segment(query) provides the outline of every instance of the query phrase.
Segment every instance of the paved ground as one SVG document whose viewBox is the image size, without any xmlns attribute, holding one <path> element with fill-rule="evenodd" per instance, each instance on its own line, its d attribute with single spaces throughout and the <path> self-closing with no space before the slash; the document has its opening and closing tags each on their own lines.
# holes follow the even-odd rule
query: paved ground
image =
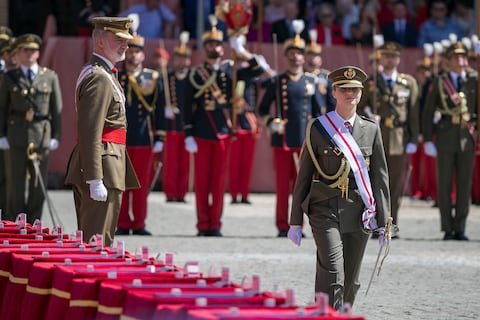
<svg viewBox="0 0 480 320">
<path fill-rule="evenodd" d="M 377 256 L 378 246 L 376 239 L 369 241 L 361 275 L 362 286 L 353 309 L 353 314 L 364 316 L 368 319 L 425 319 L 429 320 L 452 319 L 480 319 L 479 301 L 480 271 L 480 207 L 473 206 L 467 224 L 467 235 L 471 238 L 469 242 L 441 241 L 440 223 L 438 209 L 430 207 L 432 203 L 405 198 L 399 215 L 401 238 L 392 242 L 390 253 L 385 262 L 380 277 L 376 275 L 367 297 L 365 291 Z M 126 241 L 127 250 L 133 252 L 142 245 L 148 245 L 152 256 L 169 252 L 175 253 L 174 263 L 181 266 L 190 261 L 198 261 L 204 273 L 217 272 L 223 267 L 229 267 L 232 280 L 240 282 L 252 275 L 260 275 L 262 290 L 277 290 L 294 289 L 297 305 L 306 305 L 313 300 L 315 257 L 315 248 L 310 229 L 306 228 L 307 237 L 299 248 L 286 239 L 277 238 L 273 217 L 275 197 L 271 194 L 255 194 L 251 196 L 252 205 L 231 205 L 229 197 L 225 196 L 223 238 L 199 238 L 195 236 L 195 215 L 193 194 L 187 195 L 188 204 L 166 203 L 162 192 L 153 192 L 149 199 L 149 216 L 147 222 L 148 229 L 154 233 L 154 237 L 129 236 L 117 237 Z M 73 232 L 76 227 L 72 191 L 50 191 L 50 196 L 67 232 Z M 45 224 L 51 225 L 47 210 L 44 217 Z"/>
</svg>

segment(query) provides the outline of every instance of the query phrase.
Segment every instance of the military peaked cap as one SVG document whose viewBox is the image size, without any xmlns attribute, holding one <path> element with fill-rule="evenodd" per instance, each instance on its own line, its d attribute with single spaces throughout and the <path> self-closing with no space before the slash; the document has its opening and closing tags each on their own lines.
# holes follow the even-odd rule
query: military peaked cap
<svg viewBox="0 0 480 320">
<path fill-rule="evenodd" d="M 42 40 L 38 35 L 29 33 L 28 34 L 24 34 L 18 37 L 15 41 L 12 47 L 12 50 L 20 49 L 22 48 L 39 50 L 42 43 Z"/>
<path fill-rule="evenodd" d="M 129 33 L 129 29 L 132 23 L 132 19 L 128 18 L 112 17 L 94 17 L 92 21 L 96 29 L 102 30 L 109 31 L 113 33 L 118 37 L 130 40 L 134 37 Z"/>
<path fill-rule="evenodd" d="M 400 55 L 401 49 L 401 45 L 395 42 L 387 42 L 378 48 L 378 50 L 380 53 L 381 54 L 385 54 Z"/>
<path fill-rule="evenodd" d="M 448 59 L 449 58 L 455 54 L 462 54 L 467 55 L 468 53 L 468 48 L 461 42 L 456 42 L 448 47 L 445 51 L 445 55 Z"/>
<path fill-rule="evenodd" d="M 357 67 L 353 66 L 344 66 L 333 71 L 329 73 L 328 78 L 332 83 L 333 86 L 344 88 L 363 88 L 363 84 L 367 78 L 367 74 L 361 69 Z"/>
</svg>

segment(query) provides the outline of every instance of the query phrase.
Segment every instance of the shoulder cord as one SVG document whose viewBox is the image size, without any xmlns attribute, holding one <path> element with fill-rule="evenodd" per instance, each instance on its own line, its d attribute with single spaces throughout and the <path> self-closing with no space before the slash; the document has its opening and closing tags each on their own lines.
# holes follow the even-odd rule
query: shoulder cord
<svg viewBox="0 0 480 320">
<path fill-rule="evenodd" d="M 348 161 L 343 156 L 341 159 L 341 164 L 338 171 L 333 175 L 327 175 L 321 168 L 316 158 L 312 147 L 311 140 L 311 130 L 312 126 L 317 119 L 312 119 L 307 126 L 305 139 L 308 152 L 309 152 L 312 162 L 317 170 L 320 176 L 328 180 L 333 180 L 337 179 L 336 181 L 328 185 L 329 187 L 334 188 L 344 185 L 345 181 L 348 181 L 348 177 L 350 170 L 350 165 Z"/>
</svg>

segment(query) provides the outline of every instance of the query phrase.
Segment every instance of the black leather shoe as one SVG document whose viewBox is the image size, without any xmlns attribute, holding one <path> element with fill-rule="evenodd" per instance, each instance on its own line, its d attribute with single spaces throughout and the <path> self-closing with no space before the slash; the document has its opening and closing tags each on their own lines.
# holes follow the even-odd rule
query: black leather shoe
<svg viewBox="0 0 480 320">
<path fill-rule="evenodd" d="M 204 230 L 199 230 L 197 234 L 197 236 L 206 236 L 208 235 L 208 231 Z"/>
<path fill-rule="evenodd" d="M 218 229 L 214 229 L 216 230 L 211 230 L 207 232 L 207 236 L 217 237 L 221 237 L 223 236 L 220 230 Z"/>
<path fill-rule="evenodd" d="M 176 199 L 172 198 L 168 198 L 167 200 L 166 198 L 166 202 L 176 202 Z"/>
<path fill-rule="evenodd" d="M 231 202 L 231 204 L 238 204 L 239 203 L 238 200 L 234 199 L 232 199 Z"/>
<path fill-rule="evenodd" d="M 121 228 L 117 228 L 115 232 L 115 235 L 128 235 L 130 234 L 130 230 L 128 229 Z"/>
<path fill-rule="evenodd" d="M 179 198 L 175 200 L 176 202 L 181 203 L 187 203 L 185 199 L 183 198 Z"/>
<path fill-rule="evenodd" d="M 246 204 L 250 205 L 251 203 L 248 199 L 244 198 L 242 198 L 241 202 L 242 204 Z"/>
<path fill-rule="evenodd" d="M 446 231 L 448 232 L 445 232 L 443 239 L 444 240 L 452 240 L 454 239 L 454 235 L 453 232 Z"/>
<path fill-rule="evenodd" d="M 278 233 L 277 237 L 287 237 L 288 235 L 288 231 L 286 230 L 280 230 Z"/>
<path fill-rule="evenodd" d="M 468 241 L 469 240 L 467 236 L 465 236 L 464 232 L 455 232 L 454 236 L 452 237 L 456 240 L 464 241 Z"/>
<path fill-rule="evenodd" d="M 150 236 L 153 234 L 144 228 L 140 228 L 142 229 L 133 230 L 132 233 L 134 235 Z"/>
</svg>

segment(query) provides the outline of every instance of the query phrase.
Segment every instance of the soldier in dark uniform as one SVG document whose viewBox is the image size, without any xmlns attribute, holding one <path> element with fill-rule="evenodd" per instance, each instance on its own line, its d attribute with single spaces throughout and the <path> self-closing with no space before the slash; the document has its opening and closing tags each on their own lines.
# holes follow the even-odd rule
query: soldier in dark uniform
<svg viewBox="0 0 480 320">
<path fill-rule="evenodd" d="M 125 96 L 118 80 L 114 64 L 125 59 L 125 52 L 128 47 L 128 43 L 133 37 L 128 31 L 132 20 L 128 18 L 105 17 L 92 19 L 95 26 L 92 36 L 94 43 L 93 54 L 89 61 L 80 72 L 76 87 L 76 101 L 78 141 L 71 154 L 66 173 L 66 184 L 72 184 L 76 210 L 78 229 L 83 231 L 84 238 L 88 239 L 97 234 L 102 235 L 105 246 L 112 245 L 124 190 L 138 188 L 139 184 L 126 149 L 126 132 L 127 128 L 125 102 Z"/>
<path fill-rule="evenodd" d="M 335 109 L 335 100 L 332 95 L 332 86 L 327 77 L 330 71 L 321 67 L 323 62 L 321 54 L 322 54 L 322 46 L 317 43 L 317 30 L 312 28 L 309 32 L 310 38 L 310 43 L 306 45 L 305 50 L 305 63 L 304 67 L 305 71 L 314 74 L 318 79 L 319 85 L 318 85 L 321 95 L 326 97 L 325 98 L 326 105 L 321 106 L 321 113 L 323 114 L 327 112 Z"/>
<path fill-rule="evenodd" d="M 33 34 L 23 34 L 15 40 L 14 48 L 20 67 L 9 71 L 3 76 L 0 86 L 0 112 L 2 121 L 0 123 L 0 144 L 2 149 L 9 150 L 5 153 L 7 192 L 7 218 L 14 219 L 16 214 L 23 212 L 28 213 L 28 222 L 32 223 L 37 219 L 41 218 L 45 196 L 38 179 L 32 160 L 29 155 L 38 157 L 41 177 L 46 185 L 48 174 L 48 161 L 50 152 L 58 148 L 61 132 L 61 119 L 62 101 L 58 77 L 54 71 L 38 65 L 39 52 L 41 43 L 41 38 Z M 28 183 L 28 197 L 25 199 L 25 178 L 28 172 L 29 178 Z"/>
<path fill-rule="evenodd" d="M 393 42 L 387 42 L 378 48 L 380 55 L 380 63 L 384 70 L 376 75 L 377 82 L 375 87 L 373 80 L 369 80 L 368 85 L 363 91 L 362 99 L 359 105 L 359 109 L 363 110 L 367 107 L 373 111 L 372 119 L 379 121 L 386 153 L 390 180 L 391 204 L 391 212 L 393 223 L 397 225 L 397 217 L 404 186 L 408 177 L 408 155 L 416 152 L 417 146 L 419 125 L 418 102 L 418 86 L 414 76 L 398 72 L 397 68 L 400 62 L 400 46 Z M 398 237 L 397 228 L 392 237 Z M 373 97 L 376 93 L 376 105 L 374 105 Z"/>
<path fill-rule="evenodd" d="M 264 95 L 259 106 L 259 115 L 266 125 L 270 128 L 276 178 L 276 211 L 275 219 L 279 237 L 286 237 L 289 228 L 288 217 L 289 197 L 297 176 L 298 166 L 298 159 L 305 136 L 305 131 L 308 121 L 321 113 L 321 107 L 326 105 L 325 97 L 320 94 L 317 76 L 303 71 L 305 42 L 298 34 L 284 43 L 284 51 L 288 64 L 288 70 L 272 79 L 267 85 Z M 272 102 L 274 106 L 274 116 L 271 115 Z"/>
<path fill-rule="evenodd" d="M 0 26 L 0 80 L 3 75 L 8 70 L 12 69 L 10 63 L 10 41 L 12 36 L 12 32 L 9 28 L 4 26 Z M 5 165 L 4 150 L 0 149 L 0 209 L 5 211 L 7 203 L 7 195 L 6 180 Z M 0 120 L 1 121 L 5 120 Z"/>
<path fill-rule="evenodd" d="M 448 47 L 445 53 L 450 71 L 439 74 L 432 82 L 425 103 L 423 117 L 424 145 L 426 154 L 437 158 L 438 203 L 441 216 L 441 230 L 445 232 L 443 240 L 469 240 L 465 234 L 466 220 L 468 215 L 473 169 L 475 145 L 475 128 L 477 101 L 477 89 L 478 73 L 474 70 L 468 68 L 467 54 L 468 50 L 460 41 Z M 452 182 L 455 174 L 456 202 L 453 206 L 451 199 Z M 454 207 L 456 214 L 451 214 Z"/>
<path fill-rule="evenodd" d="M 271 77 L 274 72 L 265 60 L 263 56 L 259 56 L 259 61 L 262 67 L 265 72 L 258 77 L 244 82 L 244 89 L 243 93 L 237 90 L 234 97 L 234 108 L 237 108 L 234 134 L 234 138 L 231 143 L 231 147 L 229 161 L 229 183 L 228 187 L 232 199 L 231 204 L 252 204 L 248 198 L 250 191 L 250 185 L 254 162 L 256 142 L 261 133 L 255 112 L 259 90 Z M 241 66 L 248 66 L 248 61 L 241 57 L 237 57 L 237 63 Z"/>
<path fill-rule="evenodd" d="M 131 231 L 133 235 L 152 235 L 145 227 L 145 222 L 147 214 L 147 198 L 153 174 L 155 157 L 163 150 L 164 131 L 160 130 L 162 126 L 161 122 L 163 118 L 159 113 L 163 112 L 163 108 L 165 104 L 164 93 L 160 75 L 157 71 L 142 67 L 145 59 L 144 50 L 144 38 L 139 35 L 135 34 L 133 39 L 129 40 L 129 46 L 124 64 L 125 70 L 119 73 L 119 81 L 125 93 L 126 98 L 127 137 L 126 144 L 128 153 L 140 184 L 140 189 L 126 190 L 123 194 L 117 226 L 116 235 L 128 235 Z"/>
<path fill-rule="evenodd" d="M 184 120 L 184 113 L 186 108 L 183 97 L 188 79 L 188 75 L 191 65 L 191 50 L 187 45 L 189 38 L 188 32 L 182 32 L 180 35 L 180 45 L 174 48 L 173 57 L 173 69 L 168 75 L 169 102 L 171 106 L 166 106 L 164 114 L 166 119 L 164 123 L 166 132 L 165 145 L 163 153 L 163 191 L 165 194 L 168 202 L 177 202 L 184 203 L 189 184 L 190 155 L 185 149 L 185 136 L 183 124 Z"/>
<path fill-rule="evenodd" d="M 317 260 L 315 286 L 315 292 L 323 292 L 329 295 L 329 304 L 337 310 L 345 303 L 353 304 L 357 292 L 360 286 L 359 277 L 363 257 L 369 236 L 365 231 L 379 230 L 382 234 L 390 212 L 389 180 L 386 159 L 379 127 L 373 120 L 360 116 L 356 112 L 362 93 L 362 88 L 367 76 L 361 69 L 351 66 L 346 66 L 333 71 L 328 75 L 333 84 L 333 94 L 336 99 L 336 109 L 311 121 L 307 128 L 304 148 L 301 154 L 300 167 L 293 194 L 288 237 L 297 245 L 301 245 L 303 218 L 304 212 L 308 217 L 317 248 Z M 385 245 L 389 238 L 385 234 L 380 239 L 380 245 Z"/>
<path fill-rule="evenodd" d="M 186 136 L 185 140 L 186 150 L 195 154 L 195 171 L 194 178 L 197 218 L 198 236 L 222 236 L 220 231 L 227 171 L 227 163 L 232 131 L 231 110 L 232 106 L 231 99 L 233 95 L 232 81 L 233 67 L 232 61 L 221 61 L 224 51 L 222 42 L 224 34 L 216 28 L 216 23 L 212 20 L 212 30 L 205 32 L 202 36 L 203 45 L 206 51 L 206 61 L 193 69 L 190 73 L 185 92 L 185 132 Z M 263 72 L 255 57 L 244 48 L 237 37 L 232 37 L 229 42 L 237 54 L 245 55 L 249 63 L 249 67 L 237 69 L 237 80 L 247 80 L 255 77 Z"/>
</svg>

